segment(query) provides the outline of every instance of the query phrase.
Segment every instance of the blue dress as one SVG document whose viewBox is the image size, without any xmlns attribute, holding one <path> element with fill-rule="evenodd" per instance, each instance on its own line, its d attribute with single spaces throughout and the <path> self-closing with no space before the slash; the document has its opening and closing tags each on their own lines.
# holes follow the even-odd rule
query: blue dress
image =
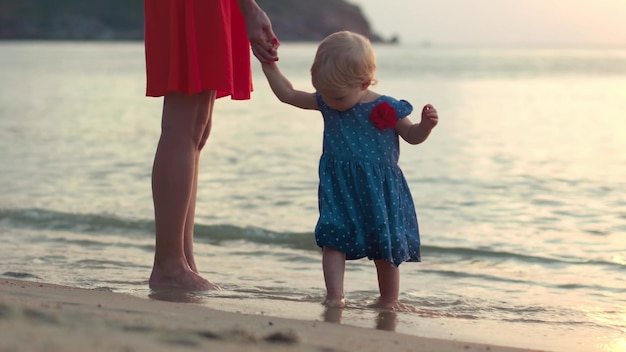
<svg viewBox="0 0 626 352">
<path fill-rule="evenodd" d="M 410 103 L 383 95 L 373 102 L 356 104 L 353 108 L 342 112 L 329 108 L 317 93 L 317 102 L 324 119 L 324 129 L 323 150 L 319 166 L 318 206 L 320 215 L 315 230 L 316 244 L 321 247 L 327 246 L 344 253 L 349 260 L 363 258 L 388 260 L 395 267 L 406 261 L 420 261 L 420 241 L 417 218 L 412 197 L 404 176 L 398 165 L 399 153 L 399 137 L 394 128 L 395 122 L 409 115 L 413 109 Z M 386 103 L 392 108 L 390 128 L 378 129 L 369 117 L 375 107 Z"/>
</svg>

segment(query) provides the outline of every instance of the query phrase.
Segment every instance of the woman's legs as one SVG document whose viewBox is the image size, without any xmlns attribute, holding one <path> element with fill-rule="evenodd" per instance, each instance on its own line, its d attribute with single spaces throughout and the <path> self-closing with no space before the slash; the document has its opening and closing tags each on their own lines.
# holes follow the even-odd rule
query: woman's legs
<svg viewBox="0 0 626 352">
<path fill-rule="evenodd" d="M 187 215 L 185 220 L 184 233 L 184 252 L 186 260 L 191 270 L 198 274 L 198 271 L 193 252 L 193 239 L 195 223 L 195 209 L 197 196 L 198 178 L 198 173 L 199 157 L 195 161 L 195 171 L 192 186 L 192 193 L 189 200 Z"/>
<path fill-rule="evenodd" d="M 398 267 L 393 267 L 390 262 L 382 260 L 374 260 L 376 266 L 380 295 L 375 305 L 376 307 L 391 308 L 399 306 L 399 296 L 400 276 Z"/>
<path fill-rule="evenodd" d="M 323 268 L 324 276 L 327 292 L 324 304 L 330 307 L 345 307 L 344 288 L 345 258 L 345 254 L 333 248 L 325 246 L 323 249 Z"/>
<path fill-rule="evenodd" d="M 193 254 L 193 230 L 198 177 L 198 165 L 200 152 L 210 132 L 213 105 L 215 100 L 215 92 L 208 91 L 190 96 L 178 93 L 167 94 L 164 99 L 161 136 L 158 145 L 153 166 L 152 183 L 156 231 L 156 245 L 153 269 L 149 282 L 150 287 L 179 288 L 193 290 L 204 290 L 219 289 L 215 285 L 198 275 Z"/>
</svg>

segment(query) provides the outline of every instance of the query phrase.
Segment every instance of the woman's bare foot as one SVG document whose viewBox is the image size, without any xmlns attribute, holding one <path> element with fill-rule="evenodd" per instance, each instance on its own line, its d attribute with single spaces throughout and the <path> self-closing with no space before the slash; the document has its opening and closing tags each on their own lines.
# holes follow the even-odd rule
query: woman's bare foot
<svg viewBox="0 0 626 352">
<path fill-rule="evenodd" d="M 149 280 L 149 288 L 158 288 L 162 289 L 164 288 L 179 289 L 191 291 L 201 291 L 220 290 L 219 286 L 212 283 L 205 279 L 195 272 L 190 269 L 184 269 L 173 272 L 166 272 L 160 269 L 155 266 Z"/>
</svg>

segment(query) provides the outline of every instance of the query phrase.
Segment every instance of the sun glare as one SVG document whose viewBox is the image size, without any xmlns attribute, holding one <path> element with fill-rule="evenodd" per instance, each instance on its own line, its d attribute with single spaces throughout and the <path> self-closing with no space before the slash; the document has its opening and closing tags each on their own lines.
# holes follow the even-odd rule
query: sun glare
<svg viewBox="0 0 626 352">
<path fill-rule="evenodd" d="M 626 333 L 626 307 L 622 306 L 618 306 L 613 310 L 607 311 L 603 311 L 593 308 L 587 308 L 587 315 L 590 319 L 603 326 L 614 326 L 621 330 L 621 334 L 609 334 L 597 337 L 596 350 L 603 352 L 626 352 L 626 337 L 624 337 L 624 333 Z"/>
<path fill-rule="evenodd" d="M 624 265 L 626 265 L 626 258 L 624 258 L 621 256 L 620 256 L 617 255 L 612 257 L 612 261 L 617 264 Z"/>
<path fill-rule="evenodd" d="M 618 338 L 613 340 L 602 349 L 603 351 L 610 352 L 622 352 L 626 351 L 626 338 Z"/>
</svg>

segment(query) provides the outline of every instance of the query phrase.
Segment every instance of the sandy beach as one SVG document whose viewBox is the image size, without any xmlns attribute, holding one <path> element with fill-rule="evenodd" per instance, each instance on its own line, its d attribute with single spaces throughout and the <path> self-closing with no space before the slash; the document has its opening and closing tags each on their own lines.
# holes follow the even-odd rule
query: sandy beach
<svg viewBox="0 0 626 352">
<path fill-rule="evenodd" d="M 323 322 L 278 318 L 267 315 L 253 315 L 220 311 L 192 303 L 180 303 L 141 298 L 125 294 L 75 288 L 22 280 L 0 279 L 0 351 L 170 351 L 174 350 L 199 351 L 381 351 L 389 350 L 400 351 L 444 352 L 449 351 L 483 351 L 498 352 L 531 351 L 523 349 L 419 337 L 398 333 Z"/>
</svg>

